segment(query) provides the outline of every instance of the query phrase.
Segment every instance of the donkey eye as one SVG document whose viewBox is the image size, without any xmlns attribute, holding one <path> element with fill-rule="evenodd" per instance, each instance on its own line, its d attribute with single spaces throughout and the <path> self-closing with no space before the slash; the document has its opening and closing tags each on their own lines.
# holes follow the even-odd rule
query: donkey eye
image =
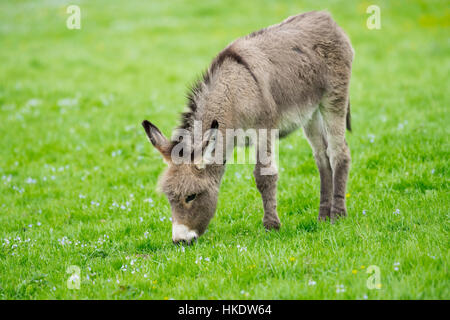
<svg viewBox="0 0 450 320">
<path fill-rule="evenodd" d="M 187 196 L 185 200 L 186 203 L 188 203 L 192 201 L 196 198 L 196 194 L 192 194 L 188 196 Z"/>
</svg>

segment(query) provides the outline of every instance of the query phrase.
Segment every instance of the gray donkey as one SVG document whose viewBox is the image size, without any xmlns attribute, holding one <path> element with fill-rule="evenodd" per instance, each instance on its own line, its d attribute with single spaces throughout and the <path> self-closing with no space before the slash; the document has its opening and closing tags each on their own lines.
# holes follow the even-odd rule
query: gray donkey
<svg viewBox="0 0 450 320">
<path fill-rule="evenodd" d="M 191 90 L 188 96 L 188 111 L 183 113 L 181 126 L 177 130 L 193 131 L 195 121 L 203 126 L 204 138 L 181 151 L 175 146 L 189 142 L 183 138 L 168 140 L 155 125 L 146 120 L 142 124 L 151 142 L 169 165 L 159 181 L 159 188 L 168 198 L 172 211 L 172 238 L 174 243 L 183 242 L 189 244 L 203 234 L 215 212 L 220 184 L 225 168 L 226 156 L 218 164 L 205 160 L 206 154 L 222 149 L 214 132 L 224 133 L 229 129 L 278 129 L 282 138 L 301 126 L 312 148 L 320 176 L 320 199 L 319 220 L 333 220 L 347 215 L 345 202 L 346 186 L 351 158 L 345 135 L 346 128 L 350 131 L 349 83 L 354 52 L 348 37 L 327 12 L 309 12 L 290 17 L 279 24 L 268 27 L 236 40 L 219 53 L 203 76 Z M 277 214 L 276 187 L 278 176 L 274 161 L 262 161 L 257 157 L 254 174 L 257 187 L 262 197 L 264 210 L 263 224 L 267 230 L 279 229 L 280 221 Z M 256 143 L 256 149 L 265 148 L 271 160 L 271 136 L 264 141 Z M 174 163 L 174 155 L 185 155 L 189 152 L 190 163 Z M 232 141 L 223 141 L 222 145 L 229 146 Z"/>
</svg>

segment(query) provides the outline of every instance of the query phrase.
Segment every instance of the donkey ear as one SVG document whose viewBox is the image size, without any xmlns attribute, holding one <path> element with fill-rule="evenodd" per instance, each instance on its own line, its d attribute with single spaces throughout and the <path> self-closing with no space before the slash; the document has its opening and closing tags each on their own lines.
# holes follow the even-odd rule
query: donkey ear
<svg viewBox="0 0 450 320">
<path fill-rule="evenodd" d="M 211 127 L 205 134 L 205 138 L 203 143 L 204 147 L 204 150 L 202 159 L 201 163 L 196 166 L 200 169 L 204 169 L 207 164 L 211 164 L 215 162 L 215 153 L 217 142 L 218 127 L 219 125 L 217 121 L 218 120 L 213 120 Z"/>
<path fill-rule="evenodd" d="M 213 120 L 211 125 L 211 129 L 218 129 L 219 125 L 217 120 Z"/>
<path fill-rule="evenodd" d="M 156 149 L 163 155 L 164 159 L 166 162 L 170 161 L 171 152 L 170 147 L 170 143 L 168 140 L 161 132 L 157 127 L 147 120 L 142 121 L 142 125 L 149 139 L 149 140 Z"/>
</svg>

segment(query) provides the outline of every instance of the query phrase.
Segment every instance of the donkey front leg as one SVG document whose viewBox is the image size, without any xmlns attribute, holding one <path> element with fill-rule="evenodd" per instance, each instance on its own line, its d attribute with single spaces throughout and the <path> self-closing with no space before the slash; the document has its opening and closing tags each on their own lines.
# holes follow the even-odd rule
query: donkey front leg
<svg viewBox="0 0 450 320">
<path fill-rule="evenodd" d="M 263 222 L 264 226 L 267 230 L 275 229 L 278 230 L 280 226 L 280 221 L 276 209 L 277 205 L 276 194 L 278 175 L 276 167 L 272 164 L 273 165 L 265 165 L 257 163 L 254 170 L 254 175 L 257 187 L 262 197 L 264 212 Z"/>
</svg>

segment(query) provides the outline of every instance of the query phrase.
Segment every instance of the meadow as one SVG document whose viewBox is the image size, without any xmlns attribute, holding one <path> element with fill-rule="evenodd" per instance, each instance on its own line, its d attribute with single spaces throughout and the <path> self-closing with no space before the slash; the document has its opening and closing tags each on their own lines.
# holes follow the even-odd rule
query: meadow
<svg viewBox="0 0 450 320">
<path fill-rule="evenodd" d="M 237 1 L 109 1 L 5 0 L 0 2 L 0 299 L 450 299 L 449 252 L 449 115 L 448 75 L 450 67 L 450 14 L 448 1 Z M 319 199 L 319 177 L 311 150 L 301 130 L 280 141 L 278 211 L 282 224 L 280 232 L 265 232 L 262 224 L 263 206 L 253 178 L 251 165 L 228 165 L 222 184 L 217 211 L 205 235 L 190 247 L 174 246 L 171 239 L 170 205 L 164 196 L 156 191 L 157 179 L 165 166 L 156 150 L 150 145 L 140 124 L 144 118 L 154 122 L 167 136 L 179 122 L 179 113 L 185 108 L 187 88 L 209 64 L 212 58 L 232 40 L 301 12 L 327 9 L 350 37 L 355 51 L 351 89 L 353 132 L 346 134 L 352 157 L 347 199 L 348 217 L 333 224 L 317 222 Z M 67 5 L 75 4 L 81 8 L 81 29 L 67 29 Z M 381 29 L 368 29 L 366 8 L 374 3 L 381 8 Z"/>
</svg>

